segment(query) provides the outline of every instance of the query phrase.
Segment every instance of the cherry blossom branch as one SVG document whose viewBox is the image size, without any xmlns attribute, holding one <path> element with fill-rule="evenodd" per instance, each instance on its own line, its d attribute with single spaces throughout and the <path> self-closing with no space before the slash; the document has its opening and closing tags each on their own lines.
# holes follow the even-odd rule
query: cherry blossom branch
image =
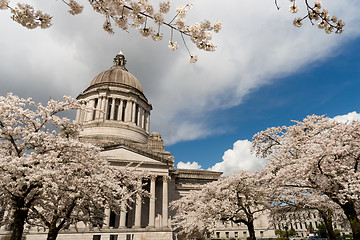
<svg viewBox="0 0 360 240">
<path fill-rule="evenodd" d="M 310 6 L 308 2 L 308 0 L 304 0 L 306 8 L 307 8 L 308 14 L 302 18 L 296 18 L 293 23 L 295 26 L 299 27 L 302 25 L 302 21 L 307 17 L 310 21 L 312 25 L 314 25 L 313 21 L 315 21 L 322 20 L 318 23 L 318 27 L 325 30 L 325 32 L 329 34 L 335 30 L 336 31 L 334 32 L 339 34 L 343 32 L 343 28 L 345 24 L 342 20 L 338 20 L 335 16 L 330 17 L 329 13 L 328 12 L 324 7 L 322 10 L 322 6 L 320 1 L 314 3 L 314 7 Z M 293 4 L 290 8 L 291 13 L 297 13 L 298 9 L 296 5 L 295 4 L 295 0 L 293 0 Z"/>
</svg>

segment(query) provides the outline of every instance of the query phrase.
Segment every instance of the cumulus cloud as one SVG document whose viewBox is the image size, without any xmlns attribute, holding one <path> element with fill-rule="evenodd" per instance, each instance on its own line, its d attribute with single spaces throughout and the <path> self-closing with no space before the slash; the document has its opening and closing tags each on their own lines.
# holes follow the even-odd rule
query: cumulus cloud
<svg viewBox="0 0 360 240">
<path fill-rule="evenodd" d="M 234 173 L 239 170 L 254 171 L 260 170 L 266 165 L 266 160 L 257 157 L 250 151 L 251 147 L 251 142 L 247 140 L 237 140 L 233 145 L 233 149 L 228 149 L 230 150 L 225 151 L 223 157 L 222 156 L 223 161 L 215 164 L 214 166 L 209 169 L 210 170 L 223 172 L 223 176 L 228 176 Z"/>
<path fill-rule="evenodd" d="M 185 163 L 181 161 L 177 164 L 177 168 L 180 169 L 193 169 L 198 170 L 196 169 L 201 169 L 201 165 L 200 165 L 196 162 L 191 162 L 193 163 L 189 162 Z"/>
<path fill-rule="evenodd" d="M 338 122 L 345 123 L 349 121 L 360 121 L 360 113 L 358 113 L 355 111 L 349 113 L 347 113 L 349 114 L 336 116 L 332 119 Z"/>
<path fill-rule="evenodd" d="M 342 18 L 347 24 L 343 35 L 328 35 L 305 21 L 303 28 L 292 27 L 292 21 L 295 16 L 290 14 L 288 10 L 289 3 L 285 1 L 280 11 L 276 10 L 273 2 L 267 0 L 245 1 L 230 0 L 225 3 L 198 0 L 194 6 L 189 21 L 198 21 L 204 18 L 214 21 L 220 19 L 223 23 L 223 30 L 213 38 L 218 46 L 216 53 L 200 53 L 188 42 L 191 52 L 200 56 L 197 64 L 188 64 L 188 56 L 184 46 L 175 52 L 170 52 L 167 47 L 169 33 L 165 27 L 161 29 L 164 33 L 165 40 L 161 42 L 154 42 L 148 39 L 142 39 L 136 30 L 130 30 L 129 33 L 119 30 L 112 37 L 102 30 L 103 18 L 85 4 L 84 14 L 76 16 L 68 15 L 66 7 L 59 2 L 32 1 L 36 8 L 44 9 L 54 16 L 54 25 L 48 30 L 27 30 L 12 21 L 6 11 L 1 11 L 0 20 L 2 29 L 0 61 L 1 93 L 3 95 L 10 91 L 22 96 L 44 101 L 50 98 L 60 98 L 63 94 L 75 96 L 84 90 L 97 74 L 111 67 L 113 58 L 118 51 L 122 49 L 128 61 L 127 67 L 140 81 L 147 97 L 155 109 L 151 112 L 151 129 L 160 133 L 167 145 L 186 140 L 202 138 L 222 131 L 222 125 L 211 119 L 217 110 L 229 108 L 241 104 L 245 96 L 265 84 L 271 83 L 273 79 L 288 75 L 308 67 L 313 63 L 335 55 L 343 43 L 360 35 L 360 29 L 357 24 L 360 20 L 360 1 L 345 0 L 341 1 L 332 0 L 326 1 L 326 6 L 332 14 Z M 181 37 L 175 33 L 173 41 L 182 42 Z M 219 8 L 219 4 L 231 6 Z"/>
</svg>

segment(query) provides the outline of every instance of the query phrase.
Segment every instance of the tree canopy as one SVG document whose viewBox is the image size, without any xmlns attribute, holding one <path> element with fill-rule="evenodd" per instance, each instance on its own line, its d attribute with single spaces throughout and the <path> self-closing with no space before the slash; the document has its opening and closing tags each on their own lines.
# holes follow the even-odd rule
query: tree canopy
<svg viewBox="0 0 360 240">
<path fill-rule="evenodd" d="M 122 207 L 127 207 L 122 202 L 130 204 L 135 198 L 137 194 L 143 194 L 142 185 L 137 179 L 140 175 L 130 169 L 120 170 L 113 167 L 105 159 L 100 156 L 100 149 L 90 144 L 78 141 L 78 134 L 82 127 L 66 118 L 57 117 L 59 112 L 83 107 L 74 100 L 68 97 L 62 102 L 50 100 L 47 105 L 37 104 L 30 99 L 22 99 L 9 93 L 8 97 L 0 97 L 0 201 L 6 205 L 6 209 L 1 211 L 4 213 L 2 224 L 10 224 L 12 232 L 11 240 L 20 240 L 23 233 L 25 221 L 33 226 L 41 226 L 48 230 L 48 239 L 55 239 L 60 230 L 80 221 L 88 223 L 90 227 L 103 224 L 104 208 L 110 208 L 114 211 L 119 213 Z"/>
<path fill-rule="evenodd" d="M 360 153 L 360 122 L 356 121 L 352 121 L 345 123 L 337 122 L 327 117 L 313 115 L 308 117 L 301 121 L 295 121 L 295 125 L 291 126 L 273 127 L 259 133 L 254 136 L 253 141 L 253 146 L 258 156 L 264 157 L 270 161 L 266 170 L 271 179 L 274 188 L 281 187 L 282 191 L 282 197 L 294 200 L 294 193 L 301 193 L 296 196 L 296 201 L 308 201 L 313 205 L 326 206 L 330 209 L 334 209 L 333 205 L 341 209 L 346 216 L 352 228 L 354 239 L 360 239 L 360 224 L 357 205 L 359 201 L 360 177 L 359 169 Z"/>
</svg>

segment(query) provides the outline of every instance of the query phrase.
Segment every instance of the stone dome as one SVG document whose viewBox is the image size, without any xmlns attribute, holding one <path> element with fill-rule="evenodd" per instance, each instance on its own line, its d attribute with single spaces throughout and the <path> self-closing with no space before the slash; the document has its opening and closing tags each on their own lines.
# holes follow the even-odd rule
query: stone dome
<svg viewBox="0 0 360 240">
<path fill-rule="evenodd" d="M 138 90 L 143 93 L 143 90 L 139 82 L 132 74 L 128 72 L 125 66 L 126 62 L 124 55 L 123 55 L 121 51 L 114 59 L 114 65 L 109 69 L 98 74 L 92 81 L 89 86 L 90 87 L 100 84 L 108 84 L 110 83 L 122 85 L 126 85 L 134 88 Z"/>
</svg>

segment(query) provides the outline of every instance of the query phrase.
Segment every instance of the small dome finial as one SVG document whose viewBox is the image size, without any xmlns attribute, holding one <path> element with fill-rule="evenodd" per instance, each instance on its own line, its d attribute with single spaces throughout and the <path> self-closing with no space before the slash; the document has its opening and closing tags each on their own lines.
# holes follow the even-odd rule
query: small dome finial
<svg viewBox="0 0 360 240">
<path fill-rule="evenodd" d="M 121 49 L 120 51 L 115 57 L 113 61 L 114 65 L 114 67 L 119 66 L 125 69 L 126 71 L 125 64 L 126 66 L 126 61 L 125 57 L 122 52 Z"/>
</svg>

